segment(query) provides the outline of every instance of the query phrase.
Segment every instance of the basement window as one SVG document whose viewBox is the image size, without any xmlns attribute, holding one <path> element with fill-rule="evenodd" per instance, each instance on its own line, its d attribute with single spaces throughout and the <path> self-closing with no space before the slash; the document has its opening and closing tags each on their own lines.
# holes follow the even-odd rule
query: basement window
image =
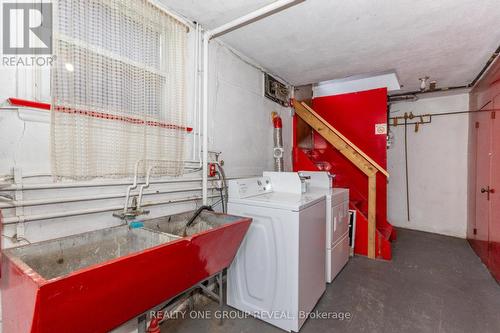
<svg viewBox="0 0 500 333">
<path fill-rule="evenodd" d="M 161 168 L 155 169 L 156 173 L 168 175 L 181 175 L 185 138 L 187 130 L 184 100 L 185 90 L 184 83 L 187 27 L 145 0 L 103 1 L 91 0 L 87 1 L 61 0 L 55 3 L 54 53 L 57 59 L 52 71 L 52 105 L 51 128 L 52 163 L 54 176 L 81 179 L 100 177 L 121 177 L 133 175 L 137 161 L 162 161 Z M 147 162 L 141 164 L 143 174 L 147 168 Z"/>
</svg>

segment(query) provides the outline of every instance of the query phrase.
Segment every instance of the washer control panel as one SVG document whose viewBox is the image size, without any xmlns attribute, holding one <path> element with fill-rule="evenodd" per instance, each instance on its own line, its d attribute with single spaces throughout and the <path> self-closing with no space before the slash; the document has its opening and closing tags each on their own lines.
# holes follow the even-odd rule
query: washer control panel
<svg viewBox="0 0 500 333">
<path fill-rule="evenodd" d="M 269 193 L 273 192 L 272 187 L 271 181 L 269 177 L 254 177 L 256 178 L 238 179 L 229 181 L 229 196 L 232 197 L 241 199 L 263 194 Z"/>
</svg>

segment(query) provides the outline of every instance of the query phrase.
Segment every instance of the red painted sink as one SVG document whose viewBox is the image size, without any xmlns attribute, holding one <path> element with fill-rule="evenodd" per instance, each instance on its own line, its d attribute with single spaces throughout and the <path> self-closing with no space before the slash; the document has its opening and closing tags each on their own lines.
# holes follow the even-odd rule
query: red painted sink
<svg viewBox="0 0 500 333">
<path fill-rule="evenodd" d="M 203 211 L 185 237 L 182 224 L 187 222 L 191 212 L 144 221 L 144 228 L 130 230 L 127 226 L 116 227 L 33 244 L 3 251 L 2 258 L 2 276 L 1 280 L 2 298 L 3 333 L 39 332 L 44 333 L 60 333 L 107 332 L 185 290 L 230 265 L 250 224 L 252 219 Z"/>
</svg>

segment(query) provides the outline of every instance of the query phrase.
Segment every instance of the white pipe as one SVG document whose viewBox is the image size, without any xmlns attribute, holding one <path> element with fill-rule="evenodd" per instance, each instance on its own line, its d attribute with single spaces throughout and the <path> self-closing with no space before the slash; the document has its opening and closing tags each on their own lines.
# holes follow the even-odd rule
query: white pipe
<svg viewBox="0 0 500 333">
<path fill-rule="evenodd" d="M 202 188 L 203 206 L 208 204 L 208 138 L 208 100 L 209 102 L 208 93 L 208 69 L 209 64 L 208 60 L 209 56 L 209 41 L 211 36 L 209 32 L 205 32 L 203 36 L 203 118 L 202 116 L 203 124 L 203 142 L 202 147 L 203 151 L 202 162 L 203 160 L 202 178 L 203 176 Z"/>
<path fill-rule="evenodd" d="M 96 187 L 119 186 L 129 186 L 131 182 L 121 181 L 106 181 L 108 182 L 94 183 L 79 182 L 63 183 L 51 183 L 29 184 L 12 184 L 7 187 L 1 189 L 1 191 L 31 190 L 59 189 L 74 188 Z M 156 184 L 186 183 L 191 182 L 199 182 L 203 180 L 202 178 L 184 178 L 182 179 L 177 179 L 159 180 L 151 181 L 151 183 Z"/>
<path fill-rule="evenodd" d="M 86 209 L 48 214 L 43 214 L 9 217 L 3 218 L 3 225 L 15 224 L 21 222 L 26 222 L 58 218 L 76 216 L 91 214 L 100 213 L 111 211 L 121 211 L 124 206 L 118 205 L 120 206 L 102 207 L 104 208 Z M 190 197 L 178 199 L 174 199 L 155 201 L 146 202 L 143 206 L 149 206 L 170 204 L 198 200 L 202 199 L 202 197 L 197 196 L 195 197 Z M 207 198 L 218 198 L 220 195 L 214 195 Z"/>
<path fill-rule="evenodd" d="M 134 181 L 133 185 L 132 185 L 127 188 L 127 192 L 125 202 L 123 213 L 127 214 L 129 206 L 128 206 L 130 195 L 130 193 L 132 189 L 136 189 L 138 185 L 137 183 L 138 175 L 138 167 L 141 161 L 150 161 L 148 160 L 138 160 L 135 166 Z M 141 204 L 143 193 L 144 188 L 148 188 L 150 186 L 151 172 L 156 168 L 161 167 L 158 165 L 153 165 L 148 168 L 146 175 L 145 182 L 145 183 L 141 185 L 139 191 L 139 195 L 137 209 L 139 210 L 141 206 Z M 171 161 L 169 160 L 160 160 L 163 161 Z"/>
<path fill-rule="evenodd" d="M 138 200 L 137 209 L 139 212 L 142 204 L 142 202 L 144 188 L 149 188 L 150 184 L 151 174 L 152 170 L 160 166 L 156 165 L 157 166 L 151 166 L 148 170 L 146 176 L 146 183 L 140 186 Z M 127 212 L 126 210 L 125 213 Z"/>
<path fill-rule="evenodd" d="M 209 53 L 209 42 L 211 38 L 215 38 L 263 18 L 305 1 L 306 0 L 279 0 L 273 3 L 241 17 L 222 25 L 210 31 L 205 31 L 203 35 L 203 80 L 202 84 L 203 102 L 203 145 L 202 143 L 203 154 L 202 158 L 203 164 L 203 175 L 202 190 L 203 204 L 207 205 L 208 185 L 208 104 L 209 100 L 208 95 Z"/>
<path fill-rule="evenodd" d="M 278 12 L 302 2 L 306 0 L 279 0 L 255 11 L 245 15 L 211 30 L 211 38 L 215 38 L 244 26 L 251 23 Z"/>
<path fill-rule="evenodd" d="M 146 176 L 146 183 L 141 185 L 139 191 L 138 202 L 137 206 L 137 210 L 140 210 L 141 205 L 142 201 L 143 194 L 144 192 L 144 188 L 149 188 L 150 184 L 150 179 L 152 170 L 156 167 L 155 166 L 151 166 L 148 170 Z"/>
<path fill-rule="evenodd" d="M 0 209 L 9 209 L 19 207 L 37 206 L 44 205 L 61 204 L 85 201 L 91 201 L 122 198 L 125 197 L 125 193 L 110 193 L 112 194 L 107 194 L 87 196 L 66 197 L 62 198 L 42 199 L 24 200 L 18 201 L 14 200 L 10 200 L 5 202 L 0 202 Z M 158 195 L 189 192 L 201 191 L 201 187 L 199 185 L 198 187 L 182 188 L 165 191 L 152 191 L 144 192 L 143 195 Z M 218 189 L 218 187 L 213 186 L 209 187 L 209 191 L 210 190 Z M 136 192 L 131 195 L 138 195 Z"/>
<path fill-rule="evenodd" d="M 192 137 L 192 159 L 195 160 L 196 156 L 197 146 L 196 137 L 196 133 L 198 125 L 196 124 L 197 116 L 198 94 L 198 55 L 199 39 L 198 41 L 199 35 L 199 26 L 196 22 L 194 33 L 195 34 L 194 39 L 194 48 L 193 66 L 194 70 L 193 81 L 193 92 L 194 90 L 193 97 L 193 126 L 195 131 Z"/>
<path fill-rule="evenodd" d="M 202 113 L 202 79 L 201 75 L 202 67 L 202 58 L 203 36 L 201 26 L 198 33 L 199 34 L 198 43 L 199 44 L 197 57 L 198 61 L 198 78 L 197 82 L 198 88 L 197 87 L 198 94 L 197 117 L 197 139 L 198 155 L 199 167 L 202 168 L 202 152 L 201 133 L 201 129 L 200 127 L 202 123 L 201 115 Z"/>
<path fill-rule="evenodd" d="M 186 160 L 181 162 L 185 163 L 184 168 L 186 169 L 190 169 L 194 170 L 201 169 L 201 152 L 200 154 L 200 158 L 196 160 Z M 39 172 L 41 173 L 30 173 L 22 175 L 22 179 L 33 178 L 49 177 L 53 177 L 53 175 L 49 173 Z M 0 186 L 11 185 L 12 181 L 14 177 L 10 174 L 0 175 Z M 130 185 L 130 181 L 122 184 L 123 185 Z M 217 152 L 209 151 L 209 153 L 215 153 Z M 173 162 L 178 162 L 175 160 L 170 160 Z"/>
<path fill-rule="evenodd" d="M 135 165 L 134 172 L 134 179 L 133 184 L 127 187 L 127 188 L 125 199 L 124 212 L 126 215 L 128 208 L 128 204 L 131 190 L 137 188 L 138 176 L 138 172 L 139 164 L 144 160 L 138 160 Z"/>
<path fill-rule="evenodd" d="M 50 173 L 44 172 L 41 172 L 37 173 L 30 173 L 24 174 L 22 175 L 22 179 L 33 178 L 52 177 L 54 176 Z M 200 162 L 200 160 L 187 160 L 181 161 L 185 164 L 184 167 L 186 169 L 192 169 L 197 170 L 195 169 L 201 168 L 201 164 L 198 168 L 198 165 Z M 3 181 L 9 181 L 13 180 L 14 177 L 10 174 L 3 174 L 5 175 L 0 175 L 0 183 L 1 185 Z M 176 160 L 172 160 L 170 161 L 178 163 L 177 162 Z M 7 183 L 10 184 L 12 183 Z"/>
</svg>

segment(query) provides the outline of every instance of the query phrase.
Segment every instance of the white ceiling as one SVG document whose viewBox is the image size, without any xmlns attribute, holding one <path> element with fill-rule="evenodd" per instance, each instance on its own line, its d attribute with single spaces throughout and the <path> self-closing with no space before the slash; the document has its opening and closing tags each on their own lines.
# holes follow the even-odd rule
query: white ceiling
<svg viewBox="0 0 500 333">
<path fill-rule="evenodd" d="M 419 90 L 418 78 L 427 75 L 438 82 L 438 87 L 465 85 L 473 80 L 500 43 L 500 0 L 321 0 L 307 0 L 302 3 L 220 37 L 227 43 L 264 67 L 295 85 L 313 83 L 355 75 L 396 70 L 404 90 Z M 213 28 L 274 1 L 266 0 L 161 0 L 165 6 L 208 27 Z"/>
</svg>

